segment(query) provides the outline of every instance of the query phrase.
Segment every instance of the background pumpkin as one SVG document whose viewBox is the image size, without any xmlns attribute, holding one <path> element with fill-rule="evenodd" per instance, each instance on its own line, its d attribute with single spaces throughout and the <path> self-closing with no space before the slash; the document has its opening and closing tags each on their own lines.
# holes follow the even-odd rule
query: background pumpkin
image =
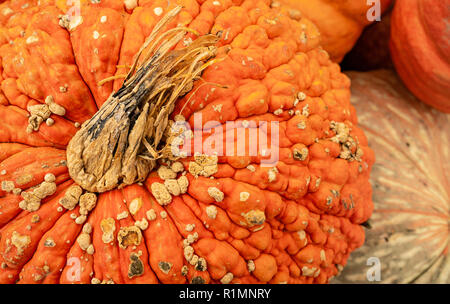
<svg viewBox="0 0 450 304">
<path fill-rule="evenodd" d="M 365 241 L 362 226 L 372 213 L 371 188 L 368 180 L 374 157 L 364 135 L 358 127 L 355 111 L 351 105 L 348 79 L 319 46 L 318 29 L 306 18 L 296 21 L 270 8 L 270 1 L 240 0 L 200 1 L 188 0 L 170 1 L 140 1 L 138 6 L 120 1 L 83 2 L 81 17 L 68 21 L 52 1 L 33 1 L 11 0 L 0 5 L 2 95 L 0 135 L 2 161 L 0 165 L 0 282 L 5 283 L 231 283 L 324 283 L 341 270 L 351 252 Z M 98 86 L 98 81 L 109 76 L 125 74 L 136 53 L 157 22 L 171 8 L 178 4 L 185 7 L 171 26 L 187 24 L 201 34 L 222 32 L 221 45 L 231 47 L 224 59 L 206 70 L 190 94 L 178 102 L 174 115 L 180 113 L 191 123 L 194 113 L 202 113 L 204 120 L 233 121 L 242 124 L 261 121 L 280 121 L 280 162 L 273 168 L 259 166 L 263 156 L 206 158 L 199 156 L 182 159 L 181 163 L 165 163 L 144 182 L 96 195 L 81 190 L 70 178 L 67 169 L 64 149 L 81 124 L 92 116 L 114 87 L 120 87 L 121 80 L 106 86 Z M 178 183 L 178 194 L 166 192 L 171 199 L 154 192 L 154 187 Z"/>
<path fill-rule="evenodd" d="M 298 16 L 303 16 L 311 20 L 318 28 L 321 34 L 321 46 L 328 52 L 333 61 L 337 62 L 341 62 L 345 55 L 352 49 L 365 27 L 371 23 L 367 18 L 367 13 L 371 7 L 365 0 L 348 1 L 344 0 L 277 0 L 273 2 L 279 3 L 287 9 L 293 9 L 302 13 Z M 381 14 L 389 9 L 393 1 L 391 0 L 380 0 Z"/>
<path fill-rule="evenodd" d="M 397 73 L 411 92 L 422 101 L 443 112 L 450 113 L 450 100 L 448 94 L 450 90 L 450 34 L 448 30 L 448 26 L 450 15 L 450 1 L 428 0 L 401 0 L 396 2 L 391 21 L 391 37 L 390 46 L 391 54 Z"/>
<path fill-rule="evenodd" d="M 361 126 L 367 135 L 371 147 L 376 152 L 377 158 L 371 178 L 374 191 L 373 196 L 375 208 L 370 223 L 371 228 L 367 230 L 367 240 L 364 246 L 352 254 L 348 264 L 341 275 L 332 281 L 336 283 L 368 283 L 366 274 L 370 266 L 366 263 L 371 256 L 379 258 L 381 265 L 381 283 L 450 283 L 449 240 L 450 184 L 449 166 L 450 154 L 450 117 L 425 105 L 418 100 L 406 89 L 393 71 L 380 70 L 366 73 L 354 72 L 347 72 L 352 81 L 352 103 L 360 114 Z"/>
</svg>

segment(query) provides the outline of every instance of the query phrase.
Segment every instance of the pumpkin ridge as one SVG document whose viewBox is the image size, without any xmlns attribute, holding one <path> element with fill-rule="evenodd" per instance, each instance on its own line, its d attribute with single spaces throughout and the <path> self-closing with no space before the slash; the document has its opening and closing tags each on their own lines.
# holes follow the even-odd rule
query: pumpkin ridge
<svg viewBox="0 0 450 304">
<path fill-rule="evenodd" d="M 27 214 L 27 213 L 22 210 L 18 205 L 22 199 L 21 197 L 14 194 L 11 195 L 17 199 L 9 201 L 9 200 L 4 199 L 10 197 L 10 193 L 8 195 L 0 198 L 0 203 L 3 210 L 0 219 L 0 229 L 6 227 L 7 222 L 14 221 L 19 219 Z M 58 187 L 60 187 L 64 184 L 70 180 L 70 176 L 68 174 L 64 174 L 58 176 L 55 182 Z M 9 212 L 5 212 L 5 207 L 10 207 Z M 40 202 L 44 204 L 49 200 L 45 199 Z M 15 202 L 17 205 L 13 207 L 11 205 Z M 9 213 L 13 213 L 10 217 Z"/>
<path fill-rule="evenodd" d="M 81 77 L 94 98 L 98 110 L 106 100 L 112 92 L 112 83 L 107 83 L 100 86 L 97 84 L 101 79 L 115 73 L 119 58 L 119 51 L 122 45 L 124 28 L 125 16 L 113 9 L 108 7 L 97 7 L 83 6 L 80 12 L 84 22 L 74 29 L 66 28 L 70 33 L 70 39 L 75 60 Z M 87 46 L 81 47 L 85 42 L 89 43 Z M 107 57 L 103 54 L 108 50 Z M 94 56 L 89 56 L 92 50 Z M 113 36 L 113 41 L 109 38 Z M 102 39 L 100 37 L 107 37 Z"/>
<path fill-rule="evenodd" d="M 76 235 L 78 235 L 81 230 L 81 226 L 75 223 L 71 217 L 71 212 L 66 211 L 55 223 L 55 224 L 44 233 L 34 254 L 22 269 L 20 278 L 17 283 L 20 284 L 30 284 L 39 282 L 56 283 L 59 281 L 58 271 L 63 267 L 66 262 L 65 254 L 68 252 Z M 58 230 L 64 230 L 64 234 L 70 233 L 67 240 L 62 238 Z M 79 213 L 79 206 L 72 212 Z M 59 241 L 54 241 L 60 239 L 64 240 L 63 242 Z"/>
<path fill-rule="evenodd" d="M 133 200 L 130 203 L 127 199 L 128 197 L 126 196 L 128 192 L 124 191 L 124 189 L 120 189 L 124 204 L 129 211 L 129 215 L 135 224 L 139 221 L 143 222 L 144 224 L 144 220 L 148 225 L 148 222 L 143 214 L 139 213 L 139 211 L 142 207 L 143 206 L 139 207 L 135 212 L 132 206 L 130 205 Z M 142 245 L 145 249 L 147 259 L 144 263 L 149 267 L 151 272 L 153 276 L 150 280 L 143 280 L 143 283 L 146 283 L 147 281 L 151 281 L 155 283 L 160 283 L 160 281 L 155 271 L 150 263 L 150 251 L 147 245 L 145 234 L 144 230 L 142 233 L 143 240 L 142 241 Z M 136 214 L 140 214 L 143 218 L 138 218 Z M 130 187 L 136 187 L 136 183 L 135 185 L 127 186 Z M 142 228 L 146 226 L 141 226 Z M 140 274 L 136 274 L 134 275 L 138 275 Z"/>
<path fill-rule="evenodd" d="M 22 217 L 19 216 L 18 220 L 11 222 L 15 225 L 8 225 L 2 228 L 2 239 L 0 243 L 0 249 L 2 253 L 1 257 L 2 263 L 0 263 L 13 272 L 6 277 L 3 276 L 4 272 L 0 273 L 0 281 L 11 283 L 15 281 L 18 276 L 22 266 L 30 259 L 40 239 L 39 235 L 42 235 L 46 232 L 42 231 L 34 232 L 38 229 L 28 231 L 26 223 L 39 225 L 48 230 L 56 221 L 61 215 L 61 213 L 55 212 L 50 212 L 51 209 L 55 209 L 57 198 L 64 193 L 64 188 L 59 190 L 60 191 L 56 198 L 50 200 L 48 204 L 44 204 L 40 210 L 35 214 L 30 213 Z M 14 245 L 14 242 L 9 244 L 3 240 L 7 235 L 17 235 L 18 238 L 25 238 L 25 243 L 18 243 Z M 68 181 L 63 187 L 72 184 L 72 181 Z M 39 237 L 38 240 L 34 238 Z M 41 220 L 45 218 L 45 221 Z"/>
</svg>

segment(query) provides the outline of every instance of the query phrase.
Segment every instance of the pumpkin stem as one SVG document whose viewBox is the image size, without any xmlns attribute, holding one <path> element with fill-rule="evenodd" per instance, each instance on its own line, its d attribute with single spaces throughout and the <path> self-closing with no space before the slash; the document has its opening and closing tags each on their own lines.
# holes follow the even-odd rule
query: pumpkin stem
<svg viewBox="0 0 450 304">
<path fill-rule="evenodd" d="M 172 112 L 177 100 L 192 90 L 195 81 L 199 79 L 201 72 L 216 61 L 211 60 L 216 56 L 218 37 L 214 35 L 202 35 L 182 49 L 173 49 L 185 36 L 188 32 L 195 32 L 184 27 L 179 27 L 163 32 L 164 25 L 171 21 L 181 10 L 177 7 L 162 19 L 157 25 L 135 57 L 134 63 L 127 74 L 123 85 L 117 92 L 113 92 L 106 102 L 92 118 L 85 122 L 67 146 L 67 163 L 70 175 L 75 182 L 85 189 L 92 192 L 104 192 L 120 186 L 144 181 L 150 171 L 155 168 L 157 159 L 168 156 L 165 143 L 171 133 L 166 131 L 169 127 L 169 116 Z"/>
</svg>

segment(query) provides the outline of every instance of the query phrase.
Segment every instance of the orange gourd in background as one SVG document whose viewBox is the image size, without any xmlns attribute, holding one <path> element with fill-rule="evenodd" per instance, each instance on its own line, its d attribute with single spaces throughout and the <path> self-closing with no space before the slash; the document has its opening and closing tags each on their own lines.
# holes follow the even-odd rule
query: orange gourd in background
<svg viewBox="0 0 450 304">
<path fill-rule="evenodd" d="M 390 44 L 391 56 L 397 72 L 402 80 L 411 92 L 422 101 L 446 113 L 450 113 L 450 34 L 448 28 L 450 17 L 450 1 L 430 0 L 398 0 L 395 5 L 392 16 L 391 25 L 391 37 Z"/>
</svg>

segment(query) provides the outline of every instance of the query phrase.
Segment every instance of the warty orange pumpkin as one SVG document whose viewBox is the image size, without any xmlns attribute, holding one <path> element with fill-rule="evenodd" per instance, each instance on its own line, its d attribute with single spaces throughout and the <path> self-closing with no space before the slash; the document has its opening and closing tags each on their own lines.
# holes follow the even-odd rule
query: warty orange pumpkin
<svg viewBox="0 0 450 304">
<path fill-rule="evenodd" d="M 391 56 L 397 72 L 404 83 L 413 94 L 422 101 L 446 113 L 450 113 L 450 100 L 449 96 L 450 86 L 450 34 L 448 30 L 448 25 L 450 21 L 450 1 L 428 0 L 397 0 L 392 14 L 390 48 Z"/>
<path fill-rule="evenodd" d="M 318 29 L 307 19 L 294 20 L 264 0 L 206 0 L 152 1 L 125 1 L 107 0 L 82 2 L 78 15 L 69 17 L 63 13 L 71 9 L 61 2 L 10 0 L 0 5 L 1 43 L 0 168 L 0 283 L 325 283 L 343 268 L 350 253 L 364 243 L 363 223 L 370 217 L 373 208 L 369 180 L 374 155 L 358 125 L 355 111 L 350 102 L 349 80 L 319 46 Z M 269 148 L 280 152 L 278 162 L 268 167 L 263 164 L 268 151 L 244 156 L 198 154 L 172 159 L 165 148 L 172 138 L 168 127 L 179 121 L 186 121 L 193 131 L 182 135 L 207 142 L 213 126 L 207 123 L 213 120 L 221 126 L 234 121 L 233 133 L 259 122 L 278 122 L 277 143 Z M 250 148 L 251 141 L 235 138 L 232 142 Z M 195 125 L 195 116 L 201 114 L 203 119 L 201 125 Z M 266 129 L 261 141 L 274 129 Z"/>
</svg>

